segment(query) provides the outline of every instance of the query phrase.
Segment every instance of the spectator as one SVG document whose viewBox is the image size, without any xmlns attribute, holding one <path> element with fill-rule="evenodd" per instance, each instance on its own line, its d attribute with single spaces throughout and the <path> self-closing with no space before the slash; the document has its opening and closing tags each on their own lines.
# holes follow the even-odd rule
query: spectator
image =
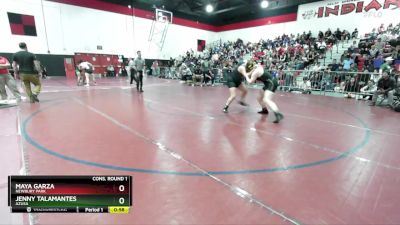
<svg viewBox="0 0 400 225">
<path fill-rule="evenodd" d="M 134 60 L 133 58 L 129 58 L 128 65 L 126 69 L 128 75 L 128 79 L 129 81 L 132 86 L 134 79 L 136 83 L 135 73 L 136 75 L 135 69 Z"/>
<path fill-rule="evenodd" d="M 382 55 L 379 55 L 378 57 L 374 59 L 373 66 L 374 64 L 374 70 L 379 71 L 381 66 L 382 66 L 383 63 L 384 65 L 384 60 Z"/>
<path fill-rule="evenodd" d="M 260 40 L 256 43 L 244 42 L 239 39 L 233 42 L 229 41 L 207 49 L 203 55 L 195 55 L 188 51 L 186 55 L 179 60 L 185 62 L 188 66 L 197 64 L 200 59 L 209 60 L 213 54 L 219 54 L 221 62 L 228 60 L 237 63 L 242 60 L 245 55 L 256 58 L 261 63 L 275 74 L 278 69 L 284 70 L 297 69 L 312 69 L 312 67 L 317 60 L 325 57 L 326 48 L 340 39 L 348 40 L 352 37 L 358 36 L 358 29 L 355 29 L 351 34 L 347 31 L 338 29 L 333 33 L 328 29 L 325 33 L 321 31 L 315 37 L 309 32 L 305 32 L 296 35 L 283 35 L 273 39 Z M 338 63 L 344 63 L 343 67 L 337 63 L 329 65 L 329 71 L 341 71 L 342 67 L 346 71 L 362 72 L 368 69 L 369 72 L 378 71 L 383 63 L 380 58 L 376 59 L 377 55 L 391 56 L 395 61 L 398 57 L 398 51 L 386 48 L 388 40 L 397 38 L 398 34 L 384 32 L 379 35 L 380 40 L 377 40 L 378 36 L 375 27 L 368 38 L 361 39 L 359 44 L 355 41 L 343 55 L 343 59 Z M 319 83 L 321 74 L 317 73 L 313 73 L 312 81 L 314 86 L 323 87 L 325 84 L 332 83 L 333 79 L 340 84 L 345 78 L 346 73 L 342 73 L 342 76 L 323 76 L 323 82 Z M 362 85 L 366 83 L 370 75 L 366 72 L 366 76 L 362 76 L 360 81 L 360 74 L 354 76 L 357 84 Z M 287 76 L 280 73 L 276 77 L 281 79 L 281 83 L 288 83 Z M 398 24 L 394 29 L 392 25 L 391 31 L 397 31 L 400 27 Z M 361 54 L 354 58 L 355 53 Z M 343 89 L 346 83 L 342 83 Z M 351 63 L 355 63 L 352 67 Z"/>
<path fill-rule="evenodd" d="M 193 81 L 192 86 L 199 85 L 197 86 L 202 86 L 204 77 L 203 78 L 203 73 L 200 67 L 200 65 L 199 65 L 195 68 L 192 79 Z"/>
<path fill-rule="evenodd" d="M 325 53 L 327 46 L 325 40 L 322 40 L 317 42 L 317 47 L 320 53 L 323 54 Z"/>
<path fill-rule="evenodd" d="M 385 46 L 385 44 L 382 40 L 382 38 L 378 38 L 375 44 L 376 47 L 379 52 L 379 53 L 383 53 L 383 50 Z"/>
<path fill-rule="evenodd" d="M 294 87 L 289 89 L 289 91 L 294 93 L 311 94 L 312 92 L 311 81 L 306 77 L 305 76 L 301 82 L 299 82 L 298 87 Z"/>
<path fill-rule="evenodd" d="M 321 63 L 317 62 L 318 63 L 315 63 L 311 70 L 315 72 L 319 72 L 321 69 Z"/>
<path fill-rule="evenodd" d="M 353 54 L 356 50 L 358 46 L 357 47 L 357 42 L 355 41 L 353 41 L 352 45 L 348 48 L 348 52 L 351 54 Z"/>
<path fill-rule="evenodd" d="M 14 96 L 16 98 L 17 102 L 21 102 L 21 96 L 19 91 L 18 90 L 14 77 L 11 76 L 8 70 L 10 66 L 10 64 L 7 58 L 0 56 L 0 94 L 1 100 L 7 100 L 7 96 L 6 87 L 7 86 Z"/>
<path fill-rule="evenodd" d="M 311 81 L 309 79 L 305 78 L 303 79 L 303 83 L 304 84 L 300 85 L 302 90 L 302 93 L 305 94 L 311 94 L 312 92 Z"/>
<path fill-rule="evenodd" d="M 210 64 L 210 61 L 205 59 L 204 58 L 201 62 L 201 68 L 203 76 L 203 81 L 205 85 L 208 81 L 212 80 L 211 79 Z"/>
<path fill-rule="evenodd" d="M 333 71 L 338 71 L 339 68 L 339 64 L 337 64 L 337 60 L 335 59 L 334 58 L 332 64 L 329 64 L 328 67 L 330 71 L 335 72 Z"/>
<path fill-rule="evenodd" d="M 394 24 L 390 23 L 387 29 L 389 31 L 393 31 L 393 25 Z"/>
<path fill-rule="evenodd" d="M 332 34 L 331 30 L 328 28 L 328 29 L 325 33 L 325 37 L 330 37 Z"/>
<path fill-rule="evenodd" d="M 370 38 L 368 39 L 373 40 L 377 37 L 378 33 L 377 33 L 375 28 L 373 28 L 373 29 L 369 36 Z"/>
<path fill-rule="evenodd" d="M 337 40 L 334 34 L 335 33 L 331 33 L 331 35 L 329 36 L 327 36 L 327 43 L 330 45 L 336 44 L 337 42 Z"/>
<path fill-rule="evenodd" d="M 341 36 L 342 38 L 342 33 L 338 27 L 337 30 L 335 32 L 335 36 L 337 40 L 341 40 L 342 39 Z"/>
<path fill-rule="evenodd" d="M 318 36 L 319 39 L 322 39 L 324 36 L 323 32 L 321 31 L 319 31 Z"/>
<path fill-rule="evenodd" d="M 40 62 L 40 66 L 42 73 L 41 74 L 41 78 L 44 79 L 48 78 L 47 77 L 47 68 L 41 63 Z"/>
<path fill-rule="evenodd" d="M 384 24 L 383 25 L 382 23 L 378 29 L 378 33 L 381 34 L 385 31 Z"/>
<path fill-rule="evenodd" d="M 337 92 L 343 92 L 345 87 L 346 82 L 342 81 L 344 82 L 340 82 L 340 84 L 334 88 L 334 91 Z"/>
<path fill-rule="evenodd" d="M 119 64 L 120 62 L 120 67 L 117 73 L 121 76 L 126 76 L 128 77 L 127 81 L 129 82 L 130 76 L 128 70 L 129 70 L 128 63 L 130 62 L 125 59 L 119 58 L 121 59 L 118 59 Z"/>
<path fill-rule="evenodd" d="M 347 49 L 346 51 L 343 51 L 345 52 L 341 55 L 340 59 L 340 63 L 343 64 L 345 59 L 349 56 Z"/>
<path fill-rule="evenodd" d="M 344 92 L 347 92 L 344 95 L 345 98 L 354 98 L 356 97 L 356 93 L 359 92 L 359 86 L 354 77 L 353 76 L 350 80 L 345 83 Z"/>
<path fill-rule="evenodd" d="M 366 69 L 361 73 L 359 73 L 359 75 L 358 80 L 360 85 L 362 86 L 368 83 L 368 81 L 372 79 L 371 77 L 371 73 Z"/>
<path fill-rule="evenodd" d="M 351 59 L 350 55 L 347 55 L 343 62 L 343 70 L 348 71 L 349 71 L 351 66 L 354 62 L 352 58 Z"/>
<path fill-rule="evenodd" d="M 366 56 L 364 55 L 358 55 L 357 58 L 358 56 L 357 61 L 357 68 L 359 72 L 362 72 L 364 69 L 365 62 L 366 60 Z"/>
<path fill-rule="evenodd" d="M 360 89 L 361 94 L 358 99 L 369 100 L 373 99 L 372 98 L 372 96 L 377 89 L 377 86 L 376 86 L 374 81 L 373 80 L 369 80 L 367 85 L 366 85 Z"/>
<path fill-rule="evenodd" d="M 357 64 L 353 63 L 350 65 L 350 69 L 347 71 L 354 73 L 358 72 L 358 70 L 356 66 L 355 65 Z M 354 75 L 353 73 L 352 75 Z"/>
<path fill-rule="evenodd" d="M 373 58 L 371 57 L 370 57 L 366 60 L 365 64 L 366 62 L 366 67 L 369 72 L 373 72 L 375 71 Z"/>
<path fill-rule="evenodd" d="M 307 54 L 307 61 L 308 63 L 306 67 L 309 65 L 315 64 L 314 63 L 316 56 L 315 52 L 313 50 L 309 50 Z"/>
<path fill-rule="evenodd" d="M 343 30 L 342 32 L 341 39 L 343 42 L 343 44 L 346 39 L 347 41 L 347 43 L 350 38 L 350 34 L 347 30 Z"/>
<path fill-rule="evenodd" d="M 353 39 L 358 37 L 358 31 L 356 27 L 355 29 L 352 33 L 352 37 Z"/>
<path fill-rule="evenodd" d="M 152 71 L 152 75 L 157 77 L 160 76 L 160 69 L 159 65 L 158 60 L 154 60 L 151 67 Z"/>
<path fill-rule="evenodd" d="M 107 66 L 107 75 L 106 76 L 108 77 L 115 76 L 115 73 L 114 66 L 110 64 L 110 65 Z"/>
<path fill-rule="evenodd" d="M 173 67 L 175 65 L 175 61 L 171 56 L 170 59 L 168 62 L 168 67 Z"/>
<path fill-rule="evenodd" d="M 377 84 L 379 80 L 379 78 L 380 80 L 382 76 L 378 73 L 374 73 L 372 74 L 370 79 L 374 81 L 375 84 Z"/>
<path fill-rule="evenodd" d="M 370 50 L 369 51 L 370 55 L 375 58 L 376 57 L 378 56 L 379 52 L 379 51 L 376 47 L 375 45 L 372 45 Z"/>
<path fill-rule="evenodd" d="M 358 52 L 362 55 L 366 55 L 366 56 L 370 55 L 369 49 L 368 48 L 360 47 L 360 44 L 359 46 L 360 52 Z"/>
<path fill-rule="evenodd" d="M 190 79 L 191 81 L 192 75 L 192 73 L 189 67 L 184 63 L 181 66 L 180 70 L 181 78 L 181 83 L 187 83 Z"/>
<path fill-rule="evenodd" d="M 379 73 L 382 74 L 383 72 L 387 72 L 389 75 L 392 69 L 391 66 L 390 66 L 393 61 L 393 58 L 392 57 L 388 57 L 385 59 L 385 63 L 384 63 L 380 66 Z"/>
<path fill-rule="evenodd" d="M 387 72 L 383 72 L 382 78 L 379 79 L 377 86 L 377 90 L 374 92 L 371 104 L 369 105 L 374 106 L 376 103 L 377 99 L 379 95 L 383 95 L 387 96 L 388 100 L 388 105 L 392 105 L 394 96 L 394 90 L 396 86 L 396 80 L 395 82 L 394 78 L 390 78 L 388 73 Z"/>
</svg>

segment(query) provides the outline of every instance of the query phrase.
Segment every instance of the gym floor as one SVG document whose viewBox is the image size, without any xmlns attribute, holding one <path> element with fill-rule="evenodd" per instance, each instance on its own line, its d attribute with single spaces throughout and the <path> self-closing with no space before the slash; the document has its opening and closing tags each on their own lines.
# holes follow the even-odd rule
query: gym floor
<svg viewBox="0 0 400 225">
<path fill-rule="evenodd" d="M 101 79 L 96 87 L 77 87 L 75 81 L 62 78 L 44 80 L 39 104 L 22 103 L 20 106 L 0 109 L 1 175 L 3 179 L 0 183 L 0 201 L 6 203 L 7 175 L 20 175 L 21 168 L 31 175 L 133 175 L 133 207 L 128 215 L 94 214 L 36 214 L 30 218 L 17 214 L 11 214 L 5 204 L 0 205 L 1 224 L 138 224 L 399 224 L 400 186 L 400 130 L 398 113 L 383 107 L 369 107 L 365 101 L 312 95 L 306 95 L 277 92 L 274 97 L 286 118 L 278 124 L 272 123 L 270 117 L 257 114 L 259 107 L 256 101 L 257 91 L 251 88 L 247 100 L 251 107 L 243 107 L 233 102 L 227 115 L 221 111 L 228 95 L 227 87 L 191 87 L 172 80 L 149 78 L 144 81 L 144 93 L 139 94 L 134 86 L 130 87 L 125 78 Z"/>
</svg>

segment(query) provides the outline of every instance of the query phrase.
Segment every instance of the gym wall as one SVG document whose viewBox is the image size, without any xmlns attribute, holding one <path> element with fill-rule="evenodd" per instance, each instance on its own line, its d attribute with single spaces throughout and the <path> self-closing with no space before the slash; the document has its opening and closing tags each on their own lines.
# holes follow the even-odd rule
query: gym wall
<svg viewBox="0 0 400 225">
<path fill-rule="evenodd" d="M 128 57 L 136 56 L 136 51 L 141 50 L 145 58 L 167 58 L 176 56 L 190 49 L 196 49 L 197 45 L 197 39 L 211 40 L 215 32 L 172 24 L 169 28 L 163 50 L 160 52 L 158 48 L 153 44 L 149 44 L 148 39 L 152 22 L 151 18 L 147 19 L 144 18 L 134 17 L 125 14 L 131 9 L 117 9 L 121 13 L 110 12 L 84 7 L 60 3 L 65 1 L 13 0 L 2 0 L 0 10 L 0 30 L 2 30 L 0 45 L 0 52 L 12 53 L 18 50 L 18 43 L 22 41 L 27 43 L 29 50 L 37 54 L 74 55 L 75 52 L 86 52 L 104 54 L 116 54 Z M 30 15 L 35 17 L 37 36 L 12 35 L 11 32 L 7 12 Z M 88 1 L 81 1 L 83 5 L 84 3 L 97 1 L 92 0 Z M 97 50 L 97 46 L 102 46 L 101 50 Z"/>
</svg>

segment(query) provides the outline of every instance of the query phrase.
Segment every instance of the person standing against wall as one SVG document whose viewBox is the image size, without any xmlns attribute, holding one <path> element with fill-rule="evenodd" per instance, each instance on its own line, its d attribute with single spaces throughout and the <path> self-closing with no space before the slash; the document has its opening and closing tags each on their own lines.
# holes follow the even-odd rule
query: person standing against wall
<svg viewBox="0 0 400 225">
<path fill-rule="evenodd" d="M 41 73 L 40 62 L 36 58 L 34 54 L 28 51 L 26 43 L 22 42 L 19 45 L 21 50 L 13 55 L 13 67 L 15 74 L 19 74 L 20 78 L 24 85 L 26 93 L 29 98 L 31 103 L 39 102 L 38 96 L 41 90 L 41 83 L 40 79 Z M 33 91 L 31 89 L 31 82 L 35 87 Z"/>
<path fill-rule="evenodd" d="M 128 80 L 130 80 L 130 84 L 134 83 L 133 82 L 134 79 L 136 83 L 135 74 L 134 60 L 133 58 L 129 58 L 129 60 L 127 68 Z"/>
<path fill-rule="evenodd" d="M 206 85 L 208 81 L 213 81 L 212 77 L 211 76 L 210 65 L 210 61 L 206 59 L 203 59 L 201 62 L 201 66 L 203 77 L 203 81 L 204 85 Z M 212 83 L 213 85 L 213 82 Z"/>
<path fill-rule="evenodd" d="M 40 64 L 42 73 L 42 79 L 47 79 L 47 68 L 42 64 Z"/>
<path fill-rule="evenodd" d="M 137 57 L 134 61 L 134 65 L 136 70 L 137 77 L 136 78 L 136 83 L 137 89 L 139 92 L 143 92 L 143 72 L 145 68 L 145 61 L 141 56 L 141 51 L 137 51 Z M 131 82 L 132 84 L 132 80 L 131 78 Z M 132 75 L 133 77 L 133 74 Z"/>
<path fill-rule="evenodd" d="M 10 74 L 8 70 L 10 66 L 10 64 L 7 58 L 0 56 L 0 94 L 1 100 L 7 100 L 7 96 L 6 87 L 6 85 L 15 97 L 18 103 L 19 102 L 21 101 L 21 96 L 19 91 L 18 90 L 16 83 L 14 79 Z"/>
</svg>

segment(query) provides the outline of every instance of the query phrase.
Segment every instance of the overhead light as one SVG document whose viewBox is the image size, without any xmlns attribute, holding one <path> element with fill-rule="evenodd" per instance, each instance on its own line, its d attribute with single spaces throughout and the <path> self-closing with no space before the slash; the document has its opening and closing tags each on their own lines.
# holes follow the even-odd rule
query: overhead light
<svg viewBox="0 0 400 225">
<path fill-rule="evenodd" d="M 128 8 L 131 9 L 131 5 L 128 5 Z"/>
<path fill-rule="evenodd" d="M 269 3 L 267 0 L 263 0 L 261 3 L 261 8 L 265 8 L 264 9 L 268 7 Z"/>
<path fill-rule="evenodd" d="M 213 6 L 210 4 L 209 3 L 206 7 L 206 12 L 210 13 L 211 12 L 214 10 Z"/>
</svg>

